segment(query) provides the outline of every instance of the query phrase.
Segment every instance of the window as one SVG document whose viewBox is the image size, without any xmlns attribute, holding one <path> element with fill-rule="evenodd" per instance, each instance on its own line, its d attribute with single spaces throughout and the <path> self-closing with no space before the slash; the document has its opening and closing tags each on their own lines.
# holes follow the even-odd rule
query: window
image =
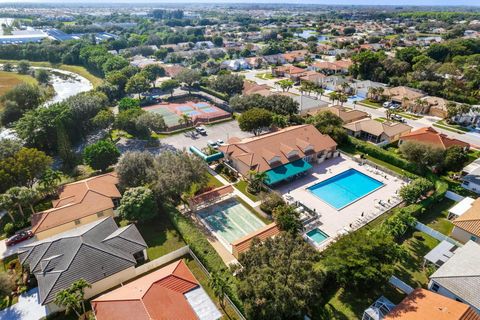
<svg viewBox="0 0 480 320">
<path fill-rule="evenodd" d="M 79 225 L 81 223 L 79 219 L 77 219 L 74 221 L 75 225 Z"/>
<path fill-rule="evenodd" d="M 434 283 L 431 288 L 432 291 L 437 292 L 439 289 L 439 285 L 435 283 Z"/>
<path fill-rule="evenodd" d="M 97 213 L 97 217 L 103 217 L 104 216 L 104 212 L 102 211 Z"/>
<path fill-rule="evenodd" d="M 459 302 L 461 302 L 464 303 L 462 302 L 464 301 L 459 298 L 454 299 Z"/>
<path fill-rule="evenodd" d="M 475 243 L 477 241 L 477 237 L 472 235 L 470 238 L 470 240 L 474 241 Z"/>
</svg>

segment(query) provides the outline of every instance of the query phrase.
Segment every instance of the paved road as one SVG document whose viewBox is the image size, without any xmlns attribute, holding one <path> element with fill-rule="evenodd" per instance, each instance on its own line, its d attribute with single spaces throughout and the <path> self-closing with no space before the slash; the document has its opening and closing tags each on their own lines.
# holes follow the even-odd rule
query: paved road
<svg viewBox="0 0 480 320">
<path fill-rule="evenodd" d="M 468 143 L 477 148 L 480 148 L 480 133 L 472 132 L 461 134 L 440 128 L 435 127 L 436 130 L 449 136 L 450 137 L 455 138 Z M 277 91 L 279 90 L 274 83 L 280 79 L 261 79 L 256 77 L 257 74 L 271 72 L 268 70 L 249 70 L 242 73 L 246 78 L 259 84 L 267 84 Z M 346 102 L 344 106 L 364 111 L 370 114 L 373 118 L 386 117 L 385 112 L 385 108 L 376 109 L 358 105 L 358 104 L 355 105 L 351 102 Z M 423 127 L 430 126 L 441 119 L 437 117 L 425 116 L 423 118 L 416 120 L 406 119 L 406 123 L 416 129 Z M 300 95 L 300 91 L 296 88 L 291 88 L 290 92 Z M 332 103 L 329 98 L 323 95 L 320 100 Z"/>
<path fill-rule="evenodd" d="M 226 122 L 217 124 L 209 126 L 205 126 L 207 132 L 207 136 L 198 135 L 195 139 L 188 137 L 183 133 L 176 134 L 160 140 L 160 143 L 170 145 L 180 150 L 184 148 L 187 149 L 191 146 L 196 146 L 199 150 L 207 146 L 207 141 L 211 140 L 214 141 L 221 139 L 225 142 L 227 142 L 229 138 L 234 137 L 243 138 L 253 136 L 249 133 L 241 131 L 236 120 Z"/>
</svg>

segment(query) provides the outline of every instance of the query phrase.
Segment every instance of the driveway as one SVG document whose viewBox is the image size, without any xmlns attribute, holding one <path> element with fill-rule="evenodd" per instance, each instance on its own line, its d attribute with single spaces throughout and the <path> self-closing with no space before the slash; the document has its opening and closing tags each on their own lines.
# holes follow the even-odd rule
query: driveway
<svg viewBox="0 0 480 320">
<path fill-rule="evenodd" d="M 0 311 L 0 319 L 5 320 L 37 320 L 43 317 L 47 317 L 47 312 L 46 307 L 41 305 L 38 298 L 38 288 L 35 288 L 19 296 L 18 302 L 10 307 Z"/>
<path fill-rule="evenodd" d="M 2 260 L 17 253 L 18 249 L 21 247 L 31 243 L 35 241 L 35 237 L 28 239 L 17 244 L 12 246 L 6 246 L 5 241 L 6 243 L 6 239 L 1 240 L 0 243 L 0 260 Z M 0 319 L 2 319 L 1 316 Z"/>
<path fill-rule="evenodd" d="M 188 149 L 191 145 L 201 149 L 207 146 L 207 141 L 211 140 L 214 141 L 220 139 L 227 143 L 229 138 L 235 137 L 242 138 L 250 137 L 253 135 L 250 133 L 241 131 L 236 120 L 231 121 L 225 122 L 209 126 L 205 126 L 207 133 L 205 136 L 199 135 L 195 138 L 188 136 L 184 133 L 177 134 L 164 138 L 160 139 L 160 143 L 172 146 L 180 150 L 184 149 Z"/>
</svg>

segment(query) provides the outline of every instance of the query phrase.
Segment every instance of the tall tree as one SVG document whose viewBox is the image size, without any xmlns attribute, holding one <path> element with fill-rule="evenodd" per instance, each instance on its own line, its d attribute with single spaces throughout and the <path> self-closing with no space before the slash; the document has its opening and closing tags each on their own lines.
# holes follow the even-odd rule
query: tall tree
<svg viewBox="0 0 480 320">
<path fill-rule="evenodd" d="M 290 319 L 304 319 L 305 314 L 311 315 L 322 302 L 322 289 L 324 281 L 324 273 L 316 265 L 319 260 L 317 252 L 300 237 L 295 237 L 288 233 L 283 233 L 273 238 L 268 239 L 262 243 L 255 239 L 248 251 L 242 254 L 239 259 L 242 268 L 237 271 L 237 278 L 239 279 L 238 294 L 244 304 L 244 308 L 247 318 L 260 320 L 265 319 L 273 320 Z"/>
<path fill-rule="evenodd" d="M 175 80 L 177 80 L 181 83 L 183 83 L 187 88 L 190 95 L 191 91 L 191 90 L 195 84 L 199 82 L 201 78 L 201 74 L 198 71 L 190 69 L 184 69 L 178 73 L 175 77 Z"/>
<path fill-rule="evenodd" d="M 106 140 L 102 140 L 97 142 L 86 147 L 84 151 L 84 157 L 85 163 L 92 167 L 93 169 L 98 170 L 105 172 L 108 167 L 116 163 L 120 155 L 120 153 L 118 149 L 113 142 Z"/>
<path fill-rule="evenodd" d="M 253 132 L 256 136 L 263 130 L 269 127 L 272 123 L 273 119 L 273 115 L 270 111 L 263 109 L 258 108 L 254 108 L 248 110 L 241 114 L 241 115 L 238 119 L 239 125 L 241 130 L 244 131 Z"/>
<path fill-rule="evenodd" d="M 119 213 L 121 217 L 130 221 L 144 221 L 149 219 L 155 216 L 158 212 L 157 204 L 156 203 L 153 192 L 149 188 L 145 187 L 136 187 L 127 189 L 123 195 L 120 205 L 118 209 Z"/>
</svg>

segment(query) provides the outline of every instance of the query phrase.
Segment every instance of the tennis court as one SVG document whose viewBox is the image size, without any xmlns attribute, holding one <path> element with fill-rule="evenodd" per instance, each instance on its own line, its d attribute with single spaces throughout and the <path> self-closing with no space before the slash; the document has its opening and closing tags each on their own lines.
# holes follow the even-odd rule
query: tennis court
<svg viewBox="0 0 480 320">
<path fill-rule="evenodd" d="M 163 116 L 166 126 L 171 129 L 175 129 L 181 127 L 181 121 L 182 115 L 188 115 L 191 120 L 191 124 L 196 125 L 199 123 L 207 123 L 231 117 L 231 114 L 217 107 L 206 102 L 186 101 L 182 103 L 162 103 L 150 106 L 144 108 L 144 110 L 157 113 Z"/>
<path fill-rule="evenodd" d="M 266 225 L 248 209 L 242 204 L 238 202 L 235 198 L 232 198 L 227 200 L 220 202 L 199 211 L 198 215 L 209 230 L 215 234 L 219 241 L 223 243 L 226 247 L 230 249 L 230 244 L 235 241 L 257 230 Z"/>
</svg>

